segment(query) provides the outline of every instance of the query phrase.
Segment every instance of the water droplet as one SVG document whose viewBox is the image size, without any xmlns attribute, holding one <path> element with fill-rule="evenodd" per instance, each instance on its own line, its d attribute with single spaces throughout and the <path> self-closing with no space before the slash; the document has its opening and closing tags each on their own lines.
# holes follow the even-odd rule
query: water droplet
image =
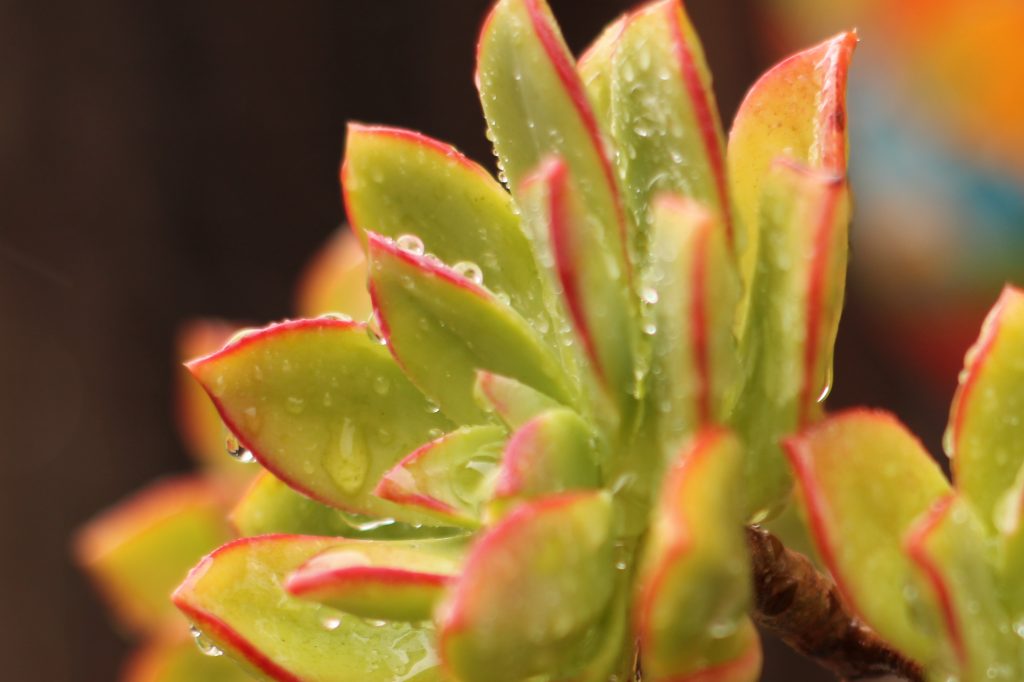
<svg viewBox="0 0 1024 682">
<path fill-rule="evenodd" d="M 400 249 L 416 255 L 423 255 L 425 251 L 424 243 L 418 236 L 411 234 L 403 234 L 397 238 L 396 243 Z"/>
<path fill-rule="evenodd" d="M 652 287 L 643 287 L 640 293 L 643 302 L 650 305 L 656 304 L 659 299 L 659 295 L 656 289 Z"/>
<path fill-rule="evenodd" d="M 509 295 L 503 291 L 495 292 L 495 297 L 503 304 L 507 306 L 511 304 L 511 300 Z"/>
<path fill-rule="evenodd" d="M 324 628 L 329 631 L 334 631 L 339 627 L 341 623 L 341 618 L 334 616 L 329 616 L 331 617 L 326 617 L 321 621 Z"/>
<path fill-rule="evenodd" d="M 248 449 L 241 445 L 237 438 L 232 435 L 228 435 L 225 441 L 225 445 L 227 454 L 237 461 L 244 463 L 250 463 L 256 460 Z"/>
<path fill-rule="evenodd" d="M 712 639 L 723 639 L 732 635 L 736 632 L 737 626 L 737 622 L 731 619 L 712 622 L 709 628 L 708 633 Z"/>
<path fill-rule="evenodd" d="M 352 322 L 353 318 L 347 314 L 334 312 L 329 312 L 331 313 L 326 313 L 319 316 L 319 319 L 343 322 Z"/>
<path fill-rule="evenodd" d="M 428 431 L 428 438 L 431 440 L 435 440 L 443 436 L 444 434 L 443 430 L 439 428 L 433 428 Z"/>
<path fill-rule="evenodd" d="M 426 410 L 429 414 L 436 414 L 440 412 L 440 405 L 432 400 L 428 399 L 427 403 Z"/>
<path fill-rule="evenodd" d="M 479 285 L 483 283 L 483 274 L 480 268 L 476 263 L 469 261 L 460 261 L 453 266 L 453 270 L 462 276 Z"/>
<path fill-rule="evenodd" d="M 826 366 L 826 372 L 821 392 L 817 398 L 817 403 L 821 403 L 825 401 L 831 392 L 833 381 L 833 369 L 831 363 Z"/>
<path fill-rule="evenodd" d="M 656 334 L 657 330 L 657 325 L 652 321 L 651 321 L 644 324 L 642 329 L 645 335 L 652 336 Z"/>
<path fill-rule="evenodd" d="M 371 619 L 367 618 L 368 619 L 364 619 L 367 624 L 373 627 L 383 627 L 388 624 L 386 620 L 375 619 Z"/>
<path fill-rule="evenodd" d="M 286 400 L 286 410 L 293 415 L 297 415 L 302 413 L 305 406 L 305 402 L 303 398 L 298 396 L 289 396 Z"/>
<path fill-rule="evenodd" d="M 202 633 L 199 629 L 194 626 L 190 626 L 190 632 L 198 649 L 203 655 L 211 657 L 217 657 L 222 656 L 224 652 Z"/>
<path fill-rule="evenodd" d="M 325 458 L 325 466 L 332 479 L 345 493 L 352 494 L 360 490 L 365 482 L 369 465 L 369 455 L 362 430 L 350 419 L 345 418 L 335 446 L 330 450 Z"/>
<path fill-rule="evenodd" d="M 382 375 L 378 375 L 374 380 L 373 385 L 374 392 L 382 396 L 387 395 L 390 389 L 390 382 L 388 378 Z"/>
<path fill-rule="evenodd" d="M 387 343 L 386 339 L 378 332 L 374 318 L 371 316 L 365 328 L 367 336 L 373 343 L 380 345 L 386 345 Z"/>
<path fill-rule="evenodd" d="M 395 524 L 395 519 L 386 517 L 377 518 L 346 512 L 340 511 L 339 514 L 345 524 L 355 530 L 363 532 L 371 531 L 376 529 Z"/>
</svg>

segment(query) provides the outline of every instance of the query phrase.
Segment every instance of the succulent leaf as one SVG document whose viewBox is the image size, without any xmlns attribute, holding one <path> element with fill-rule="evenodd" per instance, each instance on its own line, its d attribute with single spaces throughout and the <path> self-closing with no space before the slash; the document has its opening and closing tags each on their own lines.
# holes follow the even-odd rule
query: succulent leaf
<svg viewBox="0 0 1024 682">
<path fill-rule="evenodd" d="M 417 622 L 429 619 L 448 582 L 456 575 L 465 546 L 464 540 L 392 541 L 356 540 L 334 546 L 310 559 L 290 574 L 285 583 L 285 589 L 294 596 L 315 601 L 336 609 L 364 618 Z"/>
<path fill-rule="evenodd" d="M 543 413 L 526 422 L 511 436 L 504 450 L 494 483 L 491 510 L 506 510 L 517 501 L 557 493 L 598 488 L 600 484 L 597 438 L 588 424 L 575 413 L 565 408 L 557 408 Z"/>
<path fill-rule="evenodd" d="M 746 614 L 751 588 L 750 568 L 747 562 L 743 504 L 736 494 L 743 480 L 742 448 L 738 439 L 727 431 L 711 428 L 699 432 L 690 443 L 680 449 L 671 469 L 667 472 L 638 576 L 639 592 L 635 608 L 636 630 L 639 637 L 645 676 L 657 680 L 689 679 L 717 668 L 732 670 L 731 674 L 717 673 L 707 679 L 755 680 L 760 670 L 760 644 Z"/>
<path fill-rule="evenodd" d="M 601 621 L 612 595 L 613 581 L 610 498 L 604 493 L 586 492 L 549 497 L 522 504 L 480 538 L 469 552 L 462 574 L 435 615 L 439 630 L 439 647 L 447 668 L 462 682 L 517 682 L 536 674 L 561 672 L 568 675 L 585 665 L 594 654 L 592 632 Z"/>
<path fill-rule="evenodd" d="M 787 493 L 791 483 L 789 471 L 779 451 L 778 438 L 819 418 L 832 381 L 832 355 L 844 293 L 847 257 L 848 193 L 842 177 L 814 172 L 785 160 L 778 162 L 766 182 L 761 225 L 763 236 L 752 286 L 749 323 L 740 344 L 747 376 L 731 421 L 753 450 L 749 464 L 749 509 L 758 517 L 777 506 Z"/>
<path fill-rule="evenodd" d="M 477 370 L 482 369 L 513 377 L 564 403 L 572 403 L 573 392 L 558 358 L 536 330 L 522 317 L 479 284 L 440 263 L 401 248 L 397 243 L 379 235 L 369 233 L 370 287 L 378 321 L 392 353 L 408 376 L 439 404 L 444 412 L 462 423 L 483 423 L 487 417 L 473 399 L 473 390 Z"/>
<path fill-rule="evenodd" d="M 521 229 L 511 197 L 485 170 L 448 145 L 414 132 L 394 128 L 350 124 L 342 175 L 346 208 L 351 222 L 365 243 L 367 230 L 396 240 L 407 234 L 419 239 L 424 249 L 448 264 L 467 263 L 477 266 L 490 291 L 509 297 L 511 306 L 537 327 L 550 328 L 550 321 L 540 287 L 540 280 L 529 241 Z"/>
<path fill-rule="evenodd" d="M 441 436 L 410 453 L 385 474 L 376 488 L 375 494 L 396 503 L 419 509 L 423 515 L 433 518 L 434 523 L 475 529 L 479 527 L 483 504 L 490 497 L 493 475 L 498 467 L 506 437 L 506 430 L 499 426 L 464 427 Z"/>
<path fill-rule="evenodd" d="M 580 56 L 577 62 L 577 70 L 595 115 L 602 129 L 607 131 L 611 131 L 612 99 L 612 63 L 622 32 L 630 16 L 628 12 L 622 15 L 608 25 Z"/>
<path fill-rule="evenodd" d="M 371 495 L 373 485 L 400 457 L 428 439 L 433 429 L 448 429 L 451 424 L 407 379 L 385 349 L 368 336 L 364 325 L 332 318 L 319 318 L 273 325 L 235 340 L 219 352 L 189 363 L 189 368 L 213 399 L 225 423 L 242 443 L 266 468 L 295 489 L 326 504 L 350 511 L 417 522 L 408 510 Z"/>
<path fill-rule="evenodd" d="M 358 320 L 365 320 L 373 310 L 366 287 L 366 261 L 357 239 L 349 229 L 338 228 L 307 265 L 297 286 L 295 301 L 295 310 L 300 317 L 309 318 L 332 313 L 342 313 Z M 191 353 L 191 358 L 213 350 Z"/>
<path fill-rule="evenodd" d="M 351 513 L 323 504 L 296 491 L 267 471 L 262 471 L 236 503 L 229 516 L 229 520 L 241 536 L 253 536 L 269 534 L 296 534 L 330 536 L 367 539 L 403 539 L 436 537 L 454 534 L 451 529 L 426 526 L 419 527 L 395 521 L 390 518 L 368 517 Z"/>
<path fill-rule="evenodd" d="M 928 672 L 970 682 L 1017 679 L 1017 654 L 1014 649 L 1015 634 L 1011 631 L 1007 614 L 999 600 L 996 576 L 984 526 L 966 501 L 953 493 L 938 502 L 912 526 L 905 540 L 906 550 L 936 607 L 944 645 L 937 649 L 938 660 L 930 663 Z"/>
<path fill-rule="evenodd" d="M 494 413 L 511 429 L 516 429 L 540 413 L 559 406 L 556 401 L 530 387 L 511 378 L 484 371 L 478 371 L 474 391 L 478 405 L 485 411 Z"/>
<path fill-rule="evenodd" d="M 785 448 L 796 477 L 799 500 L 819 554 L 844 595 L 863 618 L 878 634 L 916 661 L 935 660 L 937 644 L 929 631 L 929 621 L 914 617 L 915 611 L 930 613 L 931 603 L 920 599 L 908 601 L 908 595 L 922 595 L 924 587 L 901 542 L 913 523 L 951 490 L 940 469 L 914 437 L 890 414 L 867 410 L 852 410 L 831 416 L 785 441 Z"/>
<path fill-rule="evenodd" d="M 694 202 L 674 195 L 663 195 L 656 200 L 653 212 L 652 257 L 643 294 L 652 301 L 653 315 L 646 323 L 653 328 L 651 371 L 653 409 L 658 416 L 662 447 L 668 452 L 676 451 L 686 439 L 704 425 L 724 423 L 733 399 L 739 374 L 737 349 L 733 329 L 735 308 L 739 298 L 739 282 L 722 223 L 710 212 Z"/>
<path fill-rule="evenodd" d="M 200 478 L 182 477 L 153 484 L 90 522 L 77 534 L 75 549 L 77 561 L 92 577 L 124 627 L 137 632 L 152 632 L 163 628 L 175 612 L 166 597 L 198 559 L 231 537 L 230 529 L 224 520 L 223 490 Z"/>
<path fill-rule="evenodd" d="M 945 443 L 952 465 L 957 490 L 976 508 L 990 530 L 998 526 L 998 510 L 1005 497 L 1011 493 L 1015 476 L 1024 464 L 1024 362 L 1024 291 L 1007 286 L 985 321 L 980 337 L 968 353 L 952 408 Z"/>
<path fill-rule="evenodd" d="M 665 192 L 679 193 L 706 206 L 723 226 L 730 250 L 733 240 L 732 211 L 728 194 L 722 128 L 711 87 L 711 79 L 700 42 L 679 0 L 660 0 L 642 7 L 629 16 L 618 40 L 612 61 L 611 96 L 611 133 L 619 153 L 618 160 L 637 231 L 634 247 L 637 254 L 647 254 L 646 236 L 651 226 L 653 197 Z"/>
<path fill-rule="evenodd" d="M 215 646 L 257 674 L 281 682 L 391 682 L 396 679 L 435 682 L 445 679 L 439 668 L 432 642 L 432 627 L 401 622 L 372 623 L 310 601 L 290 596 L 281 585 L 289 574 L 317 554 L 346 541 L 323 537 L 271 535 L 237 540 L 217 550 L 200 562 L 173 595 L 174 603 Z"/>
<path fill-rule="evenodd" d="M 847 136 L 845 94 L 848 69 L 857 40 L 856 32 L 843 32 L 818 45 L 793 55 L 766 72 L 753 86 L 740 106 L 729 135 L 727 158 L 731 193 L 736 206 L 737 228 L 745 233 L 737 236 L 737 244 L 744 245 L 740 260 L 742 281 L 749 286 L 757 268 L 760 235 L 767 234 L 761 224 L 766 182 L 778 157 L 785 155 L 810 168 L 834 175 L 845 176 L 847 161 Z"/>
</svg>

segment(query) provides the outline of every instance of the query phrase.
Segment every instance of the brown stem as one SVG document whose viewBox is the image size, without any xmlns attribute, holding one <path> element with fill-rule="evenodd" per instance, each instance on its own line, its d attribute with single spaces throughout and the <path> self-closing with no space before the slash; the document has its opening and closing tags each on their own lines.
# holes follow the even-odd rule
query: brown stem
<svg viewBox="0 0 1024 682">
<path fill-rule="evenodd" d="M 848 611 L 834 583 L 816 570 L 805 556 L 788 550 L 774 535 L 760 528 L 747 528 L 747 535 L 752 561 L 755 591 L 755 621 L 778 636 L 791 647 L 846 680 L 865 680 L 891 675 L 914 682 L 924 682 L 922 667 L 890 647 Z"/>
</svg>

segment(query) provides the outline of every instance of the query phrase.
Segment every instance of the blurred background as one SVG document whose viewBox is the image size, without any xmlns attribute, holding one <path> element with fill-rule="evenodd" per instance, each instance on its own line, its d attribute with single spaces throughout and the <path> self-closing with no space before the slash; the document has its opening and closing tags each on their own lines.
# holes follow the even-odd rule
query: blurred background
<svg viewBox="0 0 1024 682">
<path fill-rule="evenodd" d="M 171 417 L 175 332 L 181 322 L 197 315 L 266 322 L 289 315 L 294 283 L 306 261 L 343 219 L 336 177 L 347 119 L 408 126 L 453 143 L 484 164 L 492 163 L 472 82 L 474 43 L 487 0 L 226 0 L 41 2 L 0 0 L 0 457 L 0 591 L 0 652 L 7 680 L 113 681 L 129 645 L 114 632 L 101 602 L 70 562 L 69 536 L 84 520 L 152 478 L 190 467 Z M 1017 38 L 1024 32 L 1024 5 L 1017 0 L 690 0 L 688 10 L 703 39 L 726 123 L 755 77 L 781 55 L 854 24 L 863 42 L 854 62 L 850 97 L 854 186 L 857 198 L 850 299 L 840 336 L 832 407 L 863 403 L 894 409 L 936 454 L 961 358 L 1004 280 L 1021 280 L 1024 258 L 1024 57 Z M 550 1 L 577 53 L 611 19 L 632 4 L 629 0 Z M 768 680 L 829 679 L 776 647 L 765 661 Z"/>
</svg>

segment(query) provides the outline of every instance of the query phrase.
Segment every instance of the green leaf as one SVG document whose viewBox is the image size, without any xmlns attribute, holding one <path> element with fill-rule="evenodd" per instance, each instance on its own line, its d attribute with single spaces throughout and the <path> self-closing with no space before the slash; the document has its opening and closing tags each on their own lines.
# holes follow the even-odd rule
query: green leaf
<svg viewBox="0 0 1024 682">
<path fill-rule="evenodd" d="M 478 404 L 483 410 L 495 413 L 510 429 L 515 429 L 542 412 L 559 406 L 557 402 L 542 393 L 511 378 L 484 371 L 478 371 L 474 388 L 474 395 Z"/>
<path fill-rule="evenodd" d="M 136 632 L 152 632 L 161 628 L 176 614 L 166 597 L 198 559 L 231 537 L 230 529 L 224 521 L 224 491 L 207 481 L 194 477 L 182 477 L 156 483 L 90 521 L 78 534 L 75 540 L 76 559 L 97 584 L 123 626 Z"/>
<path fill-rule="evenodd" d="M 468 528 L 479 528 L 483 502 L 490 496 L 493 474 L 497 468 L 507 436 L 505 429 L 499 426 L 478 426 L 460 428 L 420 447 L 404 458 L 383 476 L 374 493 L 397 504 L 410 506 L 435 519 L 435 523 Z"/>
<path fill-rule="evenodd" d="M 487 418 L 472 397 L 476 371 L 482 369 L 513 377 L 562 402 L 571 403 L 572 392 L 558 358 L 526 320 L 481 286 L 452 269 L 414 252 L 404 250 L 396 243 L 375 233 L 368 233 L 371 290 L 378 320 L 392 352 L 406 373 L 452 417 L 462 423 L 481 423 Z"/>
<path fill-rule="evenodd" d="M 477 266 L 488 288 L 497 295 L 507 297 L 512 307 L 538 327 L 550 329 L 550 319 L 545 308 L 538 272 L 529 241 L 520 227 L 511 196 L 482 168 L 448 145 L 414 132 L 393 128 L 350 124 L 342 174 L 346 206 L 350 221 L 365 243 L 367 229 L 395 240 L 407 234 L 418 238 L 427 251 L 449 264 L 470 263 Z"/>
<path fill-rule="evenodd" d="M 744 532 L 744 507 L 736 492 L 742 485 L 742 446 L 736 437 L 722 429 L 706 429 L 680 450 L 667 476 L 653 515 L 654 522 L 642 558 L 635 618 L 645 674 L 655 680 L 683 679 L 715 668 L 730 668 L 730 679 L 756 680 L 760 670 L 760 644 L 746 615 L 752 585 Z"/>
<path fill-rule="evenodd" d="M 918 571 L 928 597 L 933 600 L 943 645 L 936 648 L 936 661 L 926 661 L 928 670 L 937 678 L 972 681 L 1020 679 L 1015 673 L 1018 666 L 1016 647 L 1018 637 L 1011 631 L 1007 614 L 999 600 L 997 580 L 985 528 L 968 503 L 956 495 L 951 494 L 941 500 L 913 525 L 905 541 L 906 551 Z"/>
<path fill-rule="evenodd" d="M 334 546 L 310 559 L 288 576 L 284 588 L 292 595 L 321 603 L 333 608 L 365 618 L 417 622 L 430 619 L 434 606 L 441 597 L 447 584 L 457 573 L 466 544 L 462 539 L 407 541 L 355 540 Z"/>
<path fill-rule="evenodd" d="M 249 489 L 241 496 L 228 517 L 241 536 L 250 536 L 270 534 L 298 534 L 370 539 L 403 539 L 436 537 L 454 534 L 453 529 L 426 526 L 418 527 L 392 520 L 357 515 L 325 505 L 296 491 L 265 470 L 253 482 Z"/>
<path fill-rule="evenodd" d="M 543 254 L 541 262 L 549 262 L 568 317 L 572 323 L 581 351 L 588 361 L 599 388 L 615 406 L 624 409 L 631 399 L 636 383 L 633 358 L 636 345 L 637 310 L 628 275 L 608 248 L 608 244 L 588 212 L 585 195 L 577 178 L 571 175 L 569 166 L 559 158 L 551 157 L 522 185 L 524 218 L 536 230 L 535 241 Z"/>
<path fill-rule="evenodd" d="M 748 286 L 755 273 L 761 235 L 766 233 L 761 223 L 766 180 L 777 157 L 787 156 L 811 168 L 839 176 L 845 176 L 847 163 L 847 146 L 845 93 L 848 69 L 857 40 L 856 32 L 844 32 L 818 45 L 789 57 L 764 74 L 750 90 L 737 112 L 728 140 L 727 162 L 731 193 L 736 207 L 737 229 L 745 230 L 745 236 L 737 234 L 737 244 L 745 246 L 741 254 L 741 278 Z"/>
<path fill-rule="evenodd" d="M 694 202 L 674 195 L 663 195 L 656 200 L 653 212 L 652 262 L 645 276 L 647 283 L 643 291 L 652 302 L 653 316 L 645 323 L 653 334 L 651 367 L 652 403 L 658 417 L 662 446 L 666 452 L 673 452 L 700 427 L 714 423 L 723 423 L 732 405 L 739 372 L 737 350 L 733 330 L 735 306 L 739 298 L 739 283 L 722 224 L 713 214 Z"/>
<path fill-rule="evenodd" d="M 618 47 L 619 40 L 629 18 L 629 14 L 624 14 L 609 24 L 577 60 L 577 69 L 592 108 L 603 130 L 611 130 L 612 92 L 612 60 Z"/>
<path fill-rule="evenodd" d="M 954 479 L 957 489 L 977 510 L 987 527 L 995 529 L 997 508 L 1013 486 L 1014 479 L 1024 463 L 1024 361 L 1024 291 L 1008 286 L 986 319 L 980 337 L 968 353 L 952 408 L 945 441 L 947 453 L 951 457 Z"/>
<path fill-rule="evenodd" d="M 499 0 L 486 21 L 478 45 L 476 79 L 489 131 L 510 186 L 515 194 L 526 177 L 546 158 L 554 154 L 563 158 L 580 187 L 583 200 L 614 255 L 622 260 L 621 267 L 629 268 L 626 246 L 628 228 L 613 168 L 605 148 L 605 143 L 572 59 L 549 8 L 544 0 Z"/>
<path fill-rule="evenodd" d="M 754 450 L 748 461 L 750 512 L 760 518 L 781 503 L 792 482 L 778 445 L 778 438 L 819 418 L 832 380 L 833 351 L 843 299 L 847 258 L 848 192 L 844 181 L 836 176 L 809 171 L 786 160 L 775 165 L 765 188 L 761 226 L 763 234 L 753 283 L 749 322 L 741 342 L 741 357 L 745 362 L 745 383 L 730 421 Z"/>
<path fill-rule="evenodd" d="M 408 381 L 384 347 L 369 338 L 364 325 L 326 317 L 277 324 L 235 340 L 219 352 L 189 363 L 189 368 L 212 397 L 224 421 L 241 442 L 268 470 L 297 490 L 324 503 L 357 513 L 420 522 L 409 511 L 371 495 L 377 479 L 406 453 L 430 438 L 435 431 L 450 428 L 451 423 Z"/>
<path fill-rule="evenodd" d="M 951 490 L 941 471 L 916 439 L 890 414 L 867 410 L 852 410 L 829 417 L 785 442 L 785 448 L 796 477 L 799 500 L 820 557 L 853 607 L 878 634 L 911 658 L 924 662 L 935 657 L 937 643 L 913 612 L 922 610 L 911 596 L 922 593 L 923 586 L 901 543 L 912 523 Z"/>
<path fill-rule="evenodd" d="M 494 483 L 491 510 L 504 512 L 517 501 L 574 490 L 597 489 L 600 485 L 597 439 L 588 425 L 575 413 L 565 408 L 558 408 L 543 413 L 528 421 L 513 434 L 505 447 Z"/>
<path fill-rule="evenodd" d="M 313 602 L 290 596 L 281 586 L 288 575 L 315 555 L 348 541 L 306 536 L 271 535 L 244 539 L 225 545 L 203 560 L 172 596 L 175 604 L 201 632 L 205 639 L 258 674 L 282 682 L 313 680 L 320 682 L 391 682 L 396 679 L 419 682 L 437 682 L 444 679 L 432 643 L 432 627 L 405 623 L 372 623 Z"/>
<path fill-rule="evenodd" d="M 732 213 L 727 186 L 722 128 L 711 86 L 711 78 L 699 40 L 679 0 L 663 0 L 649 4 L 631 14 L 617 42 L 612 65 L 611 98 L 611 133 L 619 152 L 618 162 L 635 224 L 639 227 L 634 246 L 639 259 L 647 256 L 647 234 L 650 228 L 652 199 L 662 192 L 679 193 L 706 206 L 723 226 L 727 243 L 731 251 L 733 239 Z"/>
<path fill-rule="evenodd" d="M 175 623 L 175 627 L 150 640 L 132 656 L 120 678 L 121 682 L 245 682 L 254 679 L 229 657 L 217 656 L 204 656 L 197 648 L 184 623 Z"/>
<path fill-rule="evenodd" d="M 447 666 L 462 682 L 516 682 L 540 673 L 571 675 L 596 654 L 591 645 L 600 640 L 594 628 L 601 622 L 612 595 L 613 582 L 610 499 L 605 493 L 571 493 L 523 504 L 493 527 L 474 545 L 449 598 L 438 608 L 439 646 Z"/>
</svg>

